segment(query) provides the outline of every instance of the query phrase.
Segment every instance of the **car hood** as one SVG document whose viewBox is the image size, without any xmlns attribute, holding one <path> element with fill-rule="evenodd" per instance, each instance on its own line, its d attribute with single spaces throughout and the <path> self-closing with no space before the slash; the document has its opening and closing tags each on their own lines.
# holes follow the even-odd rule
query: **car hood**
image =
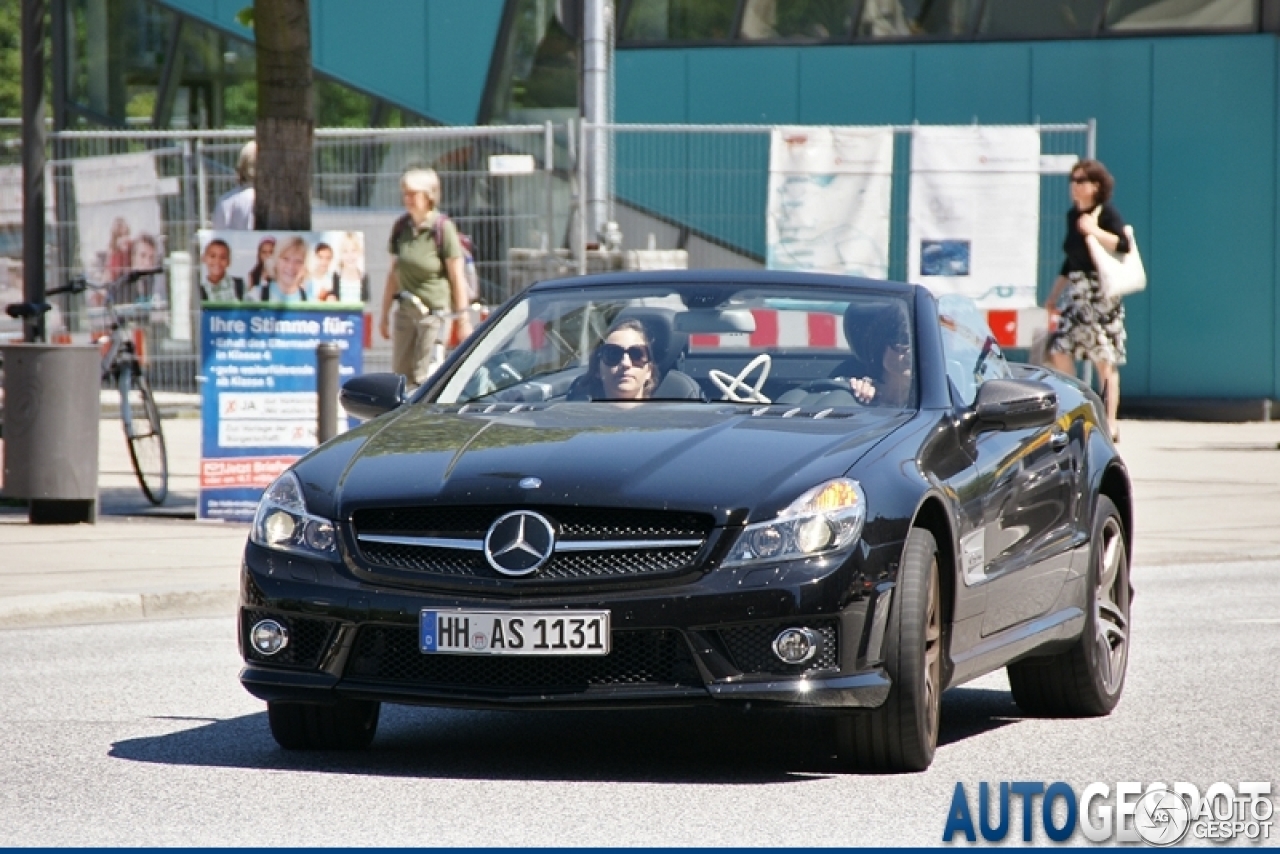
<svg viewBox="0 0 1280 854">
<path fill-rule="evenodd" d="M 297 467 L 311 512 L 344 520 L 361 507 L 437 503 L 506 505 L 517 504 L 609 506 L 697 511 L 714 515 L 719 523 L 768 518 L 816 483 L 845 474 L 872 446 L 910 418 L 910 414 L 868 408 L 828 413 L 820 418 L 782 406 L 760 407 L 649 403 L 632 406 L 598 403 L 557 403 L 537 408 L 504 406 L 488 412 L 467 407 L 414 406 L 359 428 L 310 454 Z M 541 483 L 530 489 L 530 477 Z"/>
</svg>

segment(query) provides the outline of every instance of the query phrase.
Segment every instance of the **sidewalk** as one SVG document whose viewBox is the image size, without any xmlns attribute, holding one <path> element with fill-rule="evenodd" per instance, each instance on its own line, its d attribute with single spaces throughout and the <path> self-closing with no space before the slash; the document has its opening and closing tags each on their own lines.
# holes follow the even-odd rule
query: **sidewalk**
<svg viewBox="0 0 1280 854">
<path fill-rule="evenodd" d="M 151 617 L 221 615 L 230 620 L 235 612 L 239 564 L 248 526 L 195 521 L 200 419 L 181 416 L 164 421 L 170 461 L 170 496 L 164 507 L 152 509 L 136 486 L 118 421 L 103 417 L 100 426 L 100 521 L 95 525 L 37 527 L 27 524 L 25 509 L 0 506 L 0 627 L 100 622 Z M 1134 481 L 1136 512 L 1135 581 L 1140 585 L 1143 572 L 1172 564 L 1280 559 L 1280 423 L 1217 424 L 1123 420 L 1121 449 Z"/>
</svg>

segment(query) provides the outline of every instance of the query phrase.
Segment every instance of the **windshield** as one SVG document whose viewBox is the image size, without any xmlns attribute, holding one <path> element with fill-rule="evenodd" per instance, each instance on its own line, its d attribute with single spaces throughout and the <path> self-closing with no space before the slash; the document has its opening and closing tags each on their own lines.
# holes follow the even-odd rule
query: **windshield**
<svg viewBox="0 0 1280 854">
<path fill-rule="evenodd" d="M 663 285 L 530 291 L 490 326 L 433 398 L 437 403 L 580 401 L 667 401 L 795 404 L 804 407 L 870 406 L 906 408 L 915 406 L 913 322 L 908 301 L 891 295 L 834 288 L 786 288 L 784 296 L 740 284 Z"/>
</svg>

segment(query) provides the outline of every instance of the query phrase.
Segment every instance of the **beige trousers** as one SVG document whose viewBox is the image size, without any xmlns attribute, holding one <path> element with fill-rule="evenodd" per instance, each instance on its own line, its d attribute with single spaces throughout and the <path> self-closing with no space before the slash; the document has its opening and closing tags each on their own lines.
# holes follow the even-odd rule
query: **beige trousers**
<svg viewBox="0 0 1280 854">
<path fill-rule="evenodd" d="M 443 324 L 442 318 L 431 314 L 428 308 L 415 297 L 403 296 L 397 299 L 392 332 L 392 371 L 405 375 L 409 390 L 416 388 L 425 382 L 428 376 L 435 343 L 439 337 Z"/>
</svg>

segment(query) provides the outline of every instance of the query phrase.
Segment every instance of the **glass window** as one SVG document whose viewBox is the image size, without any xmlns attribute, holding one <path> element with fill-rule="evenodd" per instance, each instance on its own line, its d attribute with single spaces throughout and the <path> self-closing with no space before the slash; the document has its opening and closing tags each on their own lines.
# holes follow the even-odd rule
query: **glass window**
<svg viewBox="0 0 1280 854">
<path fill-rule="evenodd" d="M 1075 36 L 1092 34 L 1100 20 L 1102 12 L 1102 0 L 1059 0 L 1033 3 L 1026 0 L 987 0 L 979 27 L 979 34 L 997 36 L 1028 37 Z"/>
<path fill-rule="evenodd" d="M 481 402 L 605 401 L 624 398 L 748 404 L 773 403 L 820 409 L 843 407 L 898 410 L 915 406 L 914 359 L 911 312 L 907 301 L 889 295 L 815 287 L 758 288 L 726 283 L 639 283 L 617 287 L 565 288 L 527 293 L 482 332 L 475 346 L 454 369 L 434 402 L 450 404 Z"/>
<path fill-rule="evenodd" d="M 857 22 L 855 34 L 863 38 L 895 38 L 919 36 L 943 37 L 968 35 L 972 30 L 975 15 L 981 0 L 865 0 Z"/>
<path fill-rule="evenodd" d="M 851 31 L 858 0 L 746 0 L 739 34 L 742 39 L 753 40 L 786 39 L 844 40 Z"/>
<path fill-rule="evenodd" d="M 939 317 L 948 376 L 960 398 L 959 402 L 966 406 L 972 405 L 976 397 L 978 387 L 988 379 L 1010 378 L 1012 374 L 1007 362 L 987 323 L 984 313 L 969 298 L 952 295 L 939 297 Z"/>
<path fill-rule="evenodd" d="M 1200 30 L 1257 28 L 1257 3 L 1253 0 L 1111 0 L 1107 8 L 1106 28 L 1114 31 L 1185 29 Z"/>
<path fill-rule="evenodd" d="M 633 0 L 622 29 L 622 40 L 643 42 L 729 40 L 737 7 L 737 0 Z"/>
<path fill-rule="evenodd" d="M 576 22 L 561 20 L 560 14 L 570 14 L 574 4 L 549 2 L 545 0 L 516 0 L 506 44 L 498 47 L 502 54 L 500 72 L 487 114 L 489 123 L 539 123 L 547 120 L 562 121 L 578 114 L 578 55 L 577 42 L 570 32 Z"/>
</svg>

